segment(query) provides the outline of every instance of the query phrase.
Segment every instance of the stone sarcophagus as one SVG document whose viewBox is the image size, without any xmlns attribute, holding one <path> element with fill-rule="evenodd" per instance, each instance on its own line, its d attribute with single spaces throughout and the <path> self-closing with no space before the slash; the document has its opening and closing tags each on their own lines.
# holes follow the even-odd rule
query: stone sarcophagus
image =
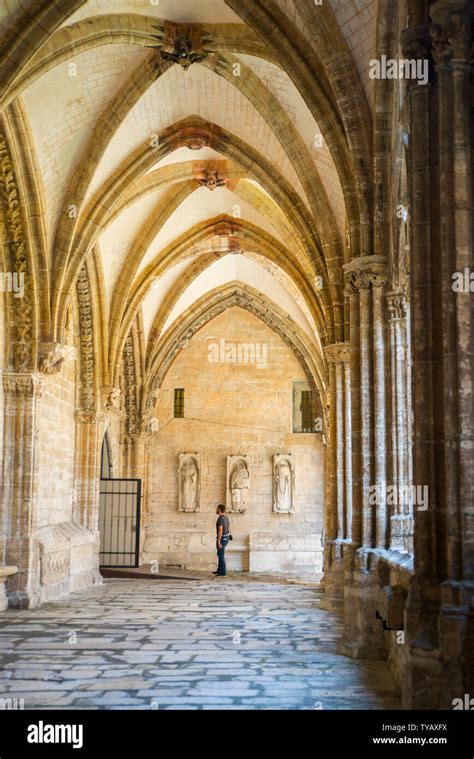
<svg viewBox="0 0 474 759">
<path fill-rule="evenodd" d="M 35 536 L 38 544 L 39 556 L 40 601 L 44 601 L 56 599 L 68 593 L 100 582 L 97 563 L 98 547 L 98 535 L 91 532 L 82 525 L 71 521 L 45 526 L 39 529 Z"/>
<path fill-rule="evenodd" d="M 245 513 L 247 509 L 250 484 L 250 461 L 248 457 L 244 456 L 227 456 L 227 474 L 226 505 L 227 511 L 231 513 Z"/>
<path fill-rule="evenodd" d="M 184 453 L 179 455 L 178 484 L 178 509 L 182 512 L 198 512 L 200 508 L 201 474 L 201 468 L 200 455 L 195 453 Z"/>
<path fill-rule="evenodd" d="M 280 454 L 273 457 L 273 512 L 281 514 L 293 514 L 295 507 L 295 462 L 293 454 Z"/>
<path fill-rule="evenodd" d="M 0 565 L 0 612 L 6 609 L 8 605 L 8 600 L 5 586 L 8 579 L 18 573 L 18 566 L 10 566 Z"/>
</svg>

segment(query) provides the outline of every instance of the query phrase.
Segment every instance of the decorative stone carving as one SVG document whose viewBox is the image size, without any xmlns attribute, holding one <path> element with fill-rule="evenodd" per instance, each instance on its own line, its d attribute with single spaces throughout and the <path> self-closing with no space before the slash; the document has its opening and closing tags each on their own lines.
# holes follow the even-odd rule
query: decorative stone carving
<svg viewBox="0 0 474 759">
<path fill-rule="evenodd" d="M 223 188 L 228 185 L 228 181 L 218 170 L 210 169 L 205 169 L 196 173 L 196 179 L 201 186 L 213 191 L 218 188 Z"/>
<path fill-rule="evenodd" d="M 386 287 L 388 280 L 386 262 L 384 257 L 380 256 L 363 256 L 365 257 L 354 258 L 348 263 L 344 265 L 344 274 L 346 283 L 346 287 L 349 293 L 356 293 L 363 290 Z"/>
<path fill-rule="evenodd" d="M 429 58 L 431 50 L 432 42 L 430 35 L 430 30 L 428 24 L 415 27 L 411 27 L 402 31 L 401 36 L 401 46 L 403 54 L 405 58 L 419 60 Z M 409 85 L 417 85 L 417 79 L 409 80 Z"/>
<path fill-rule="evenodd" d="M 183 128 L 179 138 L 179 146 L 183 146 L 195 151 L 211 146 L 212 140 L 211 132 L 198 126 L 189 125 Z"/>
<path fill-rule="evenodd" d="M 113 411 L 120 412 L 120 405 L 121 393 L 120 388 L 116 387 L 112 387 L 109 391 L 105 403 L 105 409 L 108 411 Z"/>
<path fill-rule="evenodd" d="M 437 3 L 433 7 L 431 14 L 435 22 L 430 28 L 430 33 L 432 40 L 432 47 L 433 57 L 438 67 L 445 67 L 453 61 L 467 61 L 472 59 L 473 51 L 472 28 L 472 6 L 469 10 L 466 3 L 464 11 L 458 2 L 458 12 L 445 6 L 441 3 Z"/>
<path fill-rule="evenodd" d="M 155 417 L 147 417 L 142 420 L 140 427 L 140 432 L 146 436 L 151 436 L 156 435 L 159 431 L 159 420 Z"/>
<path fill-rule="evenodd" d="M 244 456 L 227 456 L 227 485 L 226 506 L 228 511 L 232 513 L 246 513 L 248 502 L 248 496 L 250 484 L 250 460 Z"/>
<path fill-rule="evenodd" d="M 132 330 L 128 336 L 125 345 L 123 355 L 124 388 L 124 405 L 126 414 L 125 423 L 125 434 L 132 435 L 137 432 L 138 423 L 137 392 L 137 383 L 135 357 L 133 333 Z"/>
<path fill-rule="evenodd" d="M 294 496 L 295 492 L 295 463 L 293 454 L 280 454 L 273 457 L 273 512 L 281 514 L 287 513 L 290 514 L 294 512 L 295 500 Z"/>
<path fill-rule="evenodd" d="M 324 349 L 324 355 L 328 364 L 350 363 L 350 344 L 345 342 L 343 343 L 336 343 L 328 345 Z"/>
<path fill-rule="evenodd" d="M 181 66 L 184 70 L 188 70 L 191 65 L 207 59 L 211 51 L 205 48 L 204 45 L 213 41 L 212 35 L 203 35 L 198 29 L 191 26 L 166 24 L 162 26 L 154 25 L 158 32 L 153 37 L 155 42 L 151 47 L 158 49 L 160 58 L 165 61 L 170 61 Z"/>
<path fill-rule="evenodd" d="M 4 134 L 0 132 L 0 198 L 3 209 L 3 221 L 5 229 L 4 244 L 7 252 L 5 258 L 11 271 L 23 275 L 26 279 L 30 274 L 17 180 L 6 138 Z M 33 322 L 34 306 L 30 287 L 25 287 L 22 298 L 13 298 L 9 306 L 11 310 L 12 337 L 11 341 L 13 356 L 13 366 L 16 372 L 23 372 L 33 369 Z"/>
<path fill-rule="evenodd" d="M 43 394 L 45 385 L 44 380 L 33 374 L 23 374 L 5 373 L 3 376 L 3 384 L 5 395 L 18 396 L 28 398 L 41 398 Z"/>
<path fill-rule="evenodd" d="M 391 292 L 386 294 L 386 297 L 389 314 L 391 320 L 398 320 L 405 319 L 407 315 L 407 296 L 402 292 Z"/>
<path fill-rule="evenodd" d="M 97 423 L 103 425 L 103 435 L 110 426 L 111 422 L 110 418 L 106 413 L 97 411 L 85 411 L 81 409 L 76 409 L 74 416 L 76 423 L 81 424 L 92 424 Z"/>
<path fill-rule="evenodd" d="M 41 560 L 41 583 L 45 585 L 48 584 L 53 584 L 62 581 L 70 575 L 70 551 L 67 550 L 50 553 L 42 553 Z"/>
<path fill-rule="evenodd" d="M 78 404 L 78 409 L 89 412 L 94 412 L 97 406 L 96 399 L 95 365 L 92 305 L 89 277 L 85 264 L 80 271 L 76 283 L 76 287 L 78 307 L 80 344 L 80 362 L 79 366 L 80 380 Z"/>
<path fill-rule="evenodd" d="M 200 508 L 200 489 L 201 483 L 200 481 L 201 475 L 200 454 L 179 454 L 179 461 L 178 484 L 179 507 L 179 511 L 186 512 L 197 512 Z"/>
<path fill-rule="evenodd" d="M 38 364 L 40 372 L 47 375 L 52 375 L 58 373 L 62 368 L 65 359 L 68 354 L 68 350 L 67 346 L 56 343 L 41 343 L 39 350 Z"/>
</svg>

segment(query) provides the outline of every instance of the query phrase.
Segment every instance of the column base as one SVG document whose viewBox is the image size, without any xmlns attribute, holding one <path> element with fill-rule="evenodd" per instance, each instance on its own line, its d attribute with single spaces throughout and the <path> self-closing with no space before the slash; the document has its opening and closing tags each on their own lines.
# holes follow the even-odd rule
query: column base
<svg viewBox="0 0 474 759">
<path fill-rule="evenodd" d="M 425 709 L 474 710 L 474 583 L 462 583 L 446 582 L 439 586 L 433 585 L 428 591 L 429 598 L 434 602 L 435 596 L 440 594 L 441 606 L 422 609 L 420 598 L 427 593 L 415 588 L 407 614 L 408 640 L 402 676 L 403 707 L 407 709 Z"/>
<path fill-rule="evenodd" d="M 378 660 L 387 658 L 389 647 L 388 633 L 384 629 L 383 620 L 379 617 L 380 601 L 380 580 L 375 571 L 377 563 L 377 558 L 372 549 L 361 548 L 357 550 L 352 549 L 346 552 L 345 571 L 344 614 L 344 634 L 337 647 L 338 653 L 353 658 Z"/>
<path fill-rule="evenodd" d="M 39 606 L 41 602 L 40 596 L 38 592 L 22 590 L 8 592 L 8 607 L 14 609 L 21 609 L 19 610 L 35 608 Z"/>
<path fill-rule="evenodd" d="M 326 547 L 326 557 L 325 566 L 327 567 L 324 577 L 324 594 L 320 601 L 320 608 L 324 610 L 333 611 L 341 611 L 344 607 L 344 580 L 345 576 L 344 567 L 344 551 L 347 544 L 340 540 L 329 541 Z"/>
</svg>

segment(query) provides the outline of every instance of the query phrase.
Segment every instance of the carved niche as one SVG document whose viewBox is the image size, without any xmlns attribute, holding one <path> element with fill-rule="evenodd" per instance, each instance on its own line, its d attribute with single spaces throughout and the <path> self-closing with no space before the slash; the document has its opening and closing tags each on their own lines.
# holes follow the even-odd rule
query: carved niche
<svg viewBox="0 0 474 759">
<path fill-rule="evenodd" d="M 281 514 L 285 513 L 290 514 L 294 512 L 295 502 L 295 462 L 293 454 L 280 454 L 273 457 L 273 512 Z"/>
<path fill-rule="evenodd" d="M 196 512 L 200 510 L 201 470 L 200 455 L 195 453 L 191 454 L 184 453 L 179 455 L 178 486 L 178 503 L 179 511 L 184 512 Z"/>
<path fill-rule="evenodd" d="M 249 489 L 250 487 L 250 461 L 248 457 L 242 456 L 227 456 L 227 476 L 226 505 L 227 511 L 233 513 L 244 513 L 247 509 Z"/>
</svg>

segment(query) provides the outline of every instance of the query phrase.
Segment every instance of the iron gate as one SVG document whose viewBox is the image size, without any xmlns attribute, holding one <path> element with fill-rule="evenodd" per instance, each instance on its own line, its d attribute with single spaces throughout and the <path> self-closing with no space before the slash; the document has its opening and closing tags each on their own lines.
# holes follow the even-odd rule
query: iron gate
<svg viewBox="0 0 474 759">
<path fill-rule="evenodd" d="M 106 479 L 100 479 L 99 529 L 100 533 L 100 565 L 106 567 L 139 567 L 139 542 L 141 490 L 141 480 L 135 479 Z"/>
</svg>

